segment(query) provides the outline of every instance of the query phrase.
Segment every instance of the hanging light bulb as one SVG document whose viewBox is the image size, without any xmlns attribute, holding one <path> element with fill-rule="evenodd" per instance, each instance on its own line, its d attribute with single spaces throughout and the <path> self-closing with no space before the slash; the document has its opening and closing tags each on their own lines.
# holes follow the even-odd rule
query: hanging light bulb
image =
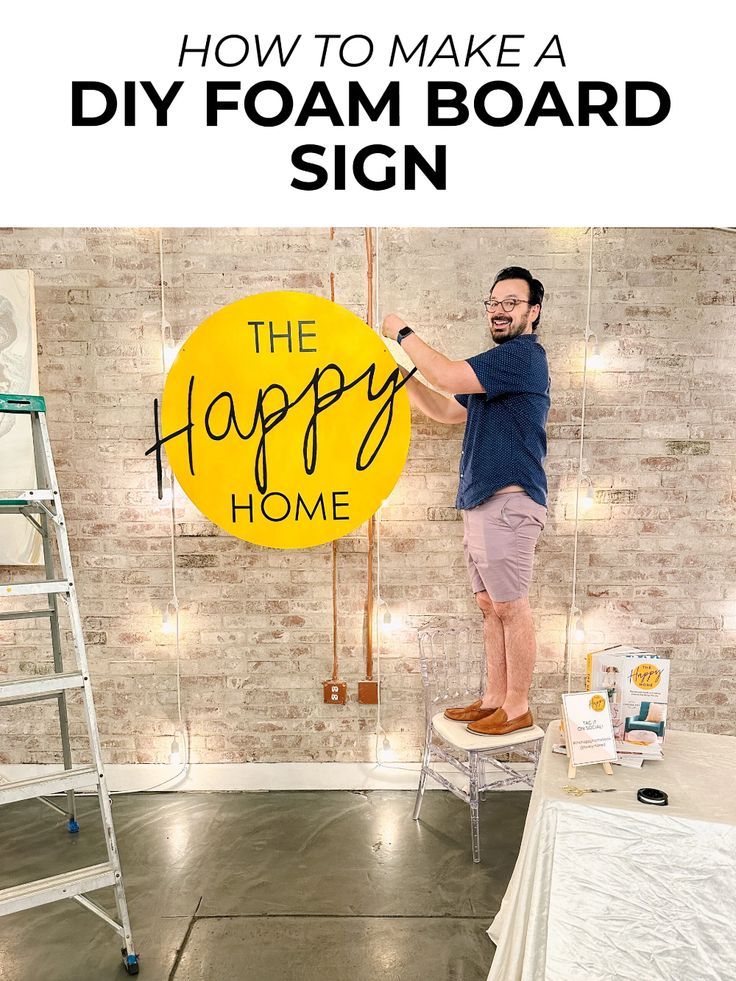
<svg viewBox="0 0 736 981">
<path fill-rule="evenodd" d="M 582 615 L 579 615 L 575 621 L 574 632 L 574 638 L 576 642 L 581 642 L 585 640 L 585 630 L 584 623 Z"/>
<path fill-rule="evenodd" d="M 172 353 L 174 346 L 172 326 L 162 311 L 161 328 L 161 349 L 163 372 L 167 373 L 173 362 Z"/>
<path fill-rule="evenodd" d="M 384 731 L 384 736 L 381 749 L 379 754 L 381 762 L 392 762 L 396 760 L 396 755 L 387 736 Z"/>
<path fill-rule="evenodd" d="M 600 370 L 603 366 L 603 360 L 598 343 L 593 344 L 593 348 L 589 357 L 589 367 L 594 370 Z"/>
<path fill-rule="evenodd" d="M 383 607 L 383 612 L 380 618 L 379 622 L 384 632 L 388 633 L 392 632 L 397 625 L 397 619 L 393 616 L 389 606 L 385 599 L 379 595 L 378 600 L 379 611 Z"/>
<path fill-rule="evenodd" d="M 581 503 L 583 510 L 588 511 L 595 503 L 595 491 L 592 483 L 588 482 L 586 493 Z"/>
<path fill-rule="evenodd" d="M 588 348 L 587 359 L 587 366 L 592 370 L 600 370 L 603 366 L 603 361 L 598 340 L 596 334 L 592 333 L 586 338 L 586 344 Z"/>
<path fill-rule="evenodd" d="M 162 496 L 158 500 L 161 505 L 170 507 L 174 498 L 174 492 L 177 485 L 172 473 L 167 468 L 164 472 L 162 480 Z"/>
<path fill-rule="evenodd" d="M 176 343 L 169 337 L 164 345 L 163 352 L 164 371 L 168 372 L 171 368 L 179 353 L 183 345 L 183 341 Z"/>
<path fill-rule="evenodd" d="M 175 633 L 176 629 L 176 621 L 178 605 L 175 599 L 167 604 L 163 615 L 162 624 L 162 632 L 166 635 L 171 635 Z"/>
<path fill-rule="evenodd" d="M 171 745 L 170 752 L 170 763 L 178 767 L 181 763 L 181 755 L 179 739 L 179 732 L 177 731 L 174 735 Z"/>
<path fill-rule="evenodd" d="M 388 604 L 385 600 L 381 600 L 384 610 L 383 614 L 382 621 L 384 628 L 390 630 L 393 624 L 391 611 Z"/>
</svg>

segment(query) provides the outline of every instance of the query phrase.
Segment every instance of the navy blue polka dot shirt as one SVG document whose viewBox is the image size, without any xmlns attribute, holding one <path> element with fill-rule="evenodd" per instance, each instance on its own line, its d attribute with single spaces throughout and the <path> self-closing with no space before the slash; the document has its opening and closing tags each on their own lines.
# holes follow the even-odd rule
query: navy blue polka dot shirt
<svg viewBox="0 0 736 981">
<path fill-rule="evenodd" d="M 547 447 L 545 428 L 550 404 L 550 380 L 546 352 L 534 333 L 521 335 L 467 360 L 486 393 L 454 396 L 468 411 L 459 470 L 459 485 L 456 505 L 457 509 L 470 509 L 480 504 L 504 486 L 518 484 L 538 505 L 547 506 L 547 483 L 543 465 Z"/>
</svg>

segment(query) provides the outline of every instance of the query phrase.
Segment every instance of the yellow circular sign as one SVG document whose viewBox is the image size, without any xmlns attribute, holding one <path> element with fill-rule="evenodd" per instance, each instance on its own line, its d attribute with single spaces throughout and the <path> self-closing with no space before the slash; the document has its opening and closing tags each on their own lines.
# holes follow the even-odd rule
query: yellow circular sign
<svg viewBox="0 0 736 981">
<path fill-rule="evenodd" d="M 652 690 L 660 683 L 661 675 L 661 669 L 651 662 L 645 662 L 636 666 L 632 673 L 632 681 L 640 690 Z"/>
<path fill-rule="evenodd" d="M 354 314 L 329 300 L 299 292 L 270 292 L 251 296 L 222 308 L 200 324 L 184 344 L 167 377 L 162 403 L 162 439 L 174 475 L 189 499 L 217 525 L 235 536 L 260 545 L 286 549 L 314 546 L 347 534 L 368 519 L 392 490 L 404 466 L 410 439 L 410 411 L 402 375 L 380 337 Z"/>
<path fill-rule="evenodd" d="M 605 699 L 600 695 L 594 695 L 590 701 L 590 706 L 593 711 L 600 712 L 604 710 L 605 706 Z"/>
</svg>

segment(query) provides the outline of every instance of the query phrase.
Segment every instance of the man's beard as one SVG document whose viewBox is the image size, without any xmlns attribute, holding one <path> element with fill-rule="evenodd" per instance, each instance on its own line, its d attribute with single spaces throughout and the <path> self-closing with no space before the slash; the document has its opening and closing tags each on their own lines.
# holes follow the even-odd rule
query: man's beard
<svg viewBox="0 0 736 981">
<path fill-rule="evenodd" d="M 496 336 L 494 331 L 495 325 L 492 324 L 492 337 L 496 344 L 501 344 L 513 339 L 523 333 L 527 328 L 529 324 L 529 316 L 527 315 L 516 327 L 512 327 L 500 336 Z"/>
</svg>

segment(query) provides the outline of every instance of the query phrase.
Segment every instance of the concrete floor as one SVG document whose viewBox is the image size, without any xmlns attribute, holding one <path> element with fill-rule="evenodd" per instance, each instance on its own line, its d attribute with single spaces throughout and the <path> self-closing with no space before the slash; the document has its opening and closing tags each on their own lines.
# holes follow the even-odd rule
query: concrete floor
<svg viewBox="0 0 736 981">
<path fill-rule="evenodd" d="M 120 795 L 114 798 L 114 815 L 142 981 L 376 981 L 485 981 L 495 949 L 484 932 L 498 909 L 518 852 L 529 795 L 524 792 L 492 793 L 481 807 L 481 865 L 472 865 L 468 806 L 443 791 L 426 792 L 420 823 L 412 821 L 413 792 L 385 792 L 300 792 Z M 127 978 L 120 960 L 118 938 L 108 926 L 75 903 L 66 901 L 0 918 L 0 980 L 5 981 L 96 981 Z M 70 836 L 53 812 L 35 800 L 0 809 L 0 888 L 106 860 L 95 797 L 80 801 L 80 834 Z M 103 889 L 92 896 L 106 908 L 114 909 L 111 891 Z"/>
</svg>

